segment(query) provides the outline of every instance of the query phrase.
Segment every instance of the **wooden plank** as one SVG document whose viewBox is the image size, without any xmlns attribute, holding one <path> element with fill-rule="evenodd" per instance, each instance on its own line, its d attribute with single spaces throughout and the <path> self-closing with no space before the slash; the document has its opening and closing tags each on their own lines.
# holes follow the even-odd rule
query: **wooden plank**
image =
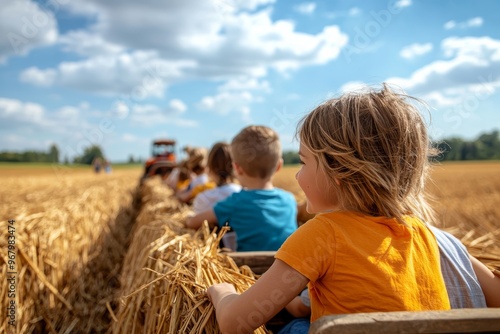
<svg viewBox="0 0 500 334">
<path fill-rule="evenodd" d="M 235 262 L 239 266 L 246 265 L 250 267 L 254 273 L 259 275 L 264 273 L 272 264 L 274 260 L 275 251 L 254 251 L 250 252 L 229 252 L 225 254 L 231 257 Z"/>
<path fill-rule="evenodd" d="M 317 334 L 360 334 L 365 333 L 369 334 L 406 333 L 461 333 L 500 332 L 500 308 L 481 308 L 477 309 L 455 309 L 447 311 L 427 311 L 413 312 L 409 311 L 399 312 L 388 312 L 366 313 L 324 316 L 311 324 L 310 333 Z"/>
</svg>

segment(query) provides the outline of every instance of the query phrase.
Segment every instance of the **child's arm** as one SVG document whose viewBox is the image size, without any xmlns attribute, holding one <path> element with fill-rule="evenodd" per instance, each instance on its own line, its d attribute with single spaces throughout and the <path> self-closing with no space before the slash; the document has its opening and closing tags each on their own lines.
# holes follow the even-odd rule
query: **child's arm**
<svg viewBox="0 0 500 334">
<path fill-rule="evenodd" d="M 200 228 L 206 219 L 210 227 L 213 227 L 217 225 L 217 218 L 213 209 L 208 210 L 200 213 L 192 217 L 188 218 L 185 224 L 187 228 L 188 227 L 191 228 L 196 229 Z"/>
<path fill-rule="evenodd" d="M 479 281 L 481 287 L 488 307 L 500 307 L 500 277 L 498 277 L 491 272 L 488 267 L 474 257 L 473 256 L 469 256 L 475 273 Z"/>
<path fill-rule="evenodd" d="M 300 296 L 297 296 L 285 307 L 288 312 L 295 317 L 299 318 L 306 317 L 311 315 L 311 311 L 310 307 L 306 306 L 303 302 Z"/>
<path fill-rule="evenodd" d="M 193 198 L 192 193 L 192 189 L 188 190 L 184 190 L 176 193 L 176 197 L 179 198 L 177 199 L 184 203 L 187 203 Z"/>
<path fill-rule="evenodd" d="M 213 285 L 207 291 L 208 295 L 214 306 L 219 327 L 222 333 L 232 333 L 251 332 L 268 321 L 289 303 L 308 284 L 308 279 L 281 260 L 276 259 L 273 264 L 256 282 L 253 286 L 240 295 L 236 293 L 235 289 L 231 284 L 225 283 Z"/>
</svg>

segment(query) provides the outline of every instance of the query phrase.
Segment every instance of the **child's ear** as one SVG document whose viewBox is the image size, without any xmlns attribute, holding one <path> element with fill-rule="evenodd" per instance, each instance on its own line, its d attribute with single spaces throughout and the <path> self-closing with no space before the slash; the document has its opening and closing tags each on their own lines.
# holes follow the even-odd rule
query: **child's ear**
<svg viewBox="0 0 500 334">
<path fill-rule="evenodd" d="M 242 169 L 237 163 L 233 161 L 233 168 L 235 175 L 241 175 L 243 174 L 243 170 Z"/>
<path fill-rule="evenodd" d="M 284 162 L 282 158 L 280 158 L 277 165 L 275 172 L 275 173 L 279 171 L 282 167 L 283 166 L 283 162 Z"/>
</svg>

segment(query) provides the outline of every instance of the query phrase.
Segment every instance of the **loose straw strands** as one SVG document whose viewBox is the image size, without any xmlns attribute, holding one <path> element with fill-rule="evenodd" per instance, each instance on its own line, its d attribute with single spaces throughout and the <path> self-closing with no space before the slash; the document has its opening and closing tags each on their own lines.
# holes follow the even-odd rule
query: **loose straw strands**
<svg viewBox="0 0 500 334">
<path fill-rule="evenodd" d="M 144 185 L 143 193 L 147 196 L 136 222 L 136 229 L 125 260 L 122 275 L 121 302 L 116 315 L 117 321 L 111 324 L 112 333 L 140 332 L 145 333 L 219 333 L 214 310 L 206 294 L 206 289 L 214 283 L 227 282 L 233 284 L 238 292 L 243 292 L 255 282 L 255 278 L 249 268 L 238 268 L 232 259 L 220 252 L 218 246 L 225 230 L 218 235 L 209 232 L 208 225 L 196 232 L 183 228 L 182 221 L 189 213 L 188 207 L 182 206 L 173 208 L 171 204 L 165 203 L 165 188 L 156 180 L 149 180 Z M 260 328 L 254 333 L 268 333 L 264 328 Z"/>
</svg>

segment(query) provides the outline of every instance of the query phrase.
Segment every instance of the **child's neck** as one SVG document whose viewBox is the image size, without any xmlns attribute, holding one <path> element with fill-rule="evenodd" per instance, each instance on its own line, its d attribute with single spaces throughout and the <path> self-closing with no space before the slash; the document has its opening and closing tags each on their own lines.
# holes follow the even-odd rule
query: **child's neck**
<svg viewBox="0 0 500 334">
<path fill-rule="evenodd" d="M 270 179 L 250 178 L 245 178 L 245 180 L 240 180 L 241 186 L 247 189 L 248 190 L 254 190 L 263 189 L 267 190 L 274 189 L 273 183 Z"/>
</svg>

